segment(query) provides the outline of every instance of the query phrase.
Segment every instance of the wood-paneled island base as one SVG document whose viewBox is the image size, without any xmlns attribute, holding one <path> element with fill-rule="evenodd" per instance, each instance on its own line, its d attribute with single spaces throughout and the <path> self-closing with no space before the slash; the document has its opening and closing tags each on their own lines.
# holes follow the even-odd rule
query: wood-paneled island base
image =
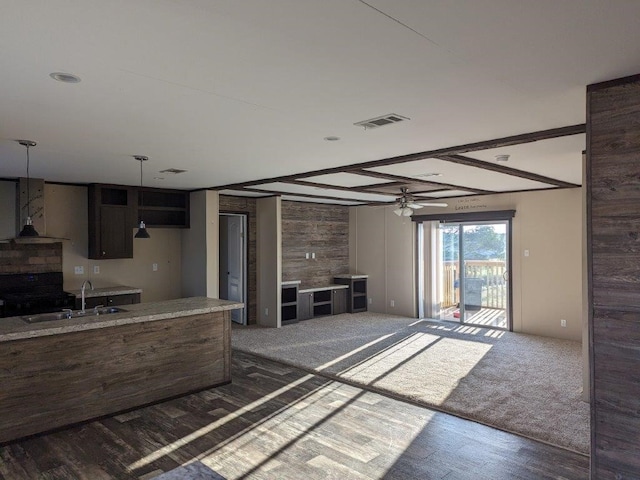
<svg viewBox="0 0 640 480">
<path fill-rule="evenodd" d="M 230 382 L 230 310 L 244 306 L 240 303 L 201 297 L 127 306 L 128 311 L 104 316 L 90 316 L 29 325 L 17 317 L 2 319 L 0 329 L 0 443 L 121 411 L 190 392 Z"/>
</svg>

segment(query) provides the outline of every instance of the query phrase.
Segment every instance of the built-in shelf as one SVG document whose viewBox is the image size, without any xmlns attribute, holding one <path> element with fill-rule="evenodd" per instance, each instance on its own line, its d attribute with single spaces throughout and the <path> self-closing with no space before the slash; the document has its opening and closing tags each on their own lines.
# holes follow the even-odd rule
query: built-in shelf
<svg viewBox="0 0 640 480">
<path fill-rule="evenodd" d="M 281 324 L 284 325 L 298 322 L 298 288 L 299 282 L 283 282 L 281 286 Z"/>
<path fill-rule="evenodd" d="M 137 188 L 138 200 L 137 206 L 138 210 L 137 215 L 138 221 L 143 220 L 147 227 L 178 228 L 189 228 L 189 192 L 178 190 L 147 188 Z"/>
<path fill-rule="evenodd" d="M 347 311 L 350 313 L 354 313 L 367 311 L 367 283 L 368 275 L 342 275 L 334 277 L 334 283 L 339 284 L 348 285 L 347 300 Z"/>
</svg>

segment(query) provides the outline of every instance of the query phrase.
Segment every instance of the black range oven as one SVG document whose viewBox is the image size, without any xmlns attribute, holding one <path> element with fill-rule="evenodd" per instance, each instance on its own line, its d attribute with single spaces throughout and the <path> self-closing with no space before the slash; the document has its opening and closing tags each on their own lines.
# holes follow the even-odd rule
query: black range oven
<svg viewBox="0 0 640 480">
<path fill-rule="evenodd" d="M 49 272 L 47 273 L 32 273 L 0 275 L 0 316 L 5 317 L 29 315 L 59 311 L 65 308 L 73 308 L 75 303 L 75 296 L 63 291 L 63 272 Z"/>
</svg>

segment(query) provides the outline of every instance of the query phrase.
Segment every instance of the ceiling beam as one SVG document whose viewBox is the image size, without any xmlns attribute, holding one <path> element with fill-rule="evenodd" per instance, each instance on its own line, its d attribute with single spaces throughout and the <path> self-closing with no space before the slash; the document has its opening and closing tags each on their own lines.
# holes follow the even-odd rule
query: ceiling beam
<svg viewBox="0 0 640 480">
<path fill-rule="evenodd" d="M 586 124 L 579 124 L 570 126 L 517 135 L 445 148 L 421 152 L 379 160 L 361 163 L 350 167 L 343 167 L 348 171 L 355 169 L 370 168 L 390 165 L 438 157 L 444 155 L 456 155 L 473 151 L 477 151 L 535 142 L 537 141 L 581 134 L 586 132 Z"/>
<path fill-rule="evenodd" d="M 571 188 L 578 187 L 579 185 L 521 170 L 516 169 L 502 165 L 500 165 L 485 161 L 460 155 L 440 155 L 433 158 L 467 166 L 476 167 L 495 172 L 509 175 L 556 186 L 564 188 Z"/>
<path fill-rule="evenodd" d="M 420 152 L 412 154 L 337 167 L 328 168 L 295 174 L 211 187 L 212 190 L 236 189 L 268 183 L 279 182 L 335 173 L 353 173 L 352 171 L 413 161 L 445 155 L 457 155 L 474 151 L 498 148 L 549 139 L 586 133 L 586 124 L 575 125 L 504 137 L 495 139 L 439 149 Z"/>
<path fill-rule="evenodd" d="M 468 187 L 456 185 L 435 182 L 411 177 L 407 177 L 367 170 L 353 170 L 351 173 L 378 178 L 384 178 L 405 183 L 420 183 L 437 187 L 440 187 L 445 190 L 456 190 L 465 191 L 482 194 L 497 193 L 492 191 Z"/>
<path fill-rule="evenodd" d="M 366 200 L 354 198 L 348 198 L 326 195 L 318 195 L 302 193 L 295 193 L 256 188 L 247 187 L 242 189 L 243 190 L 251 192 L 268 194 L 273 195 L 286 195 L 298 197 L 332 200 L 355 203 L 362 204 L 384 204 L 391 203 L 393 202 L 378 201 Z"/>
<path fill-rule="evenodd" d="M 354 192 L 370 194 L 377 193 L 362 187 L 348 187 L 328 184 L 305 181 L 306 180 L 287 180 L 282 183 L 286 183 L 309 187 L 315 188 L 326 189 L 330 189 L 342 191 Z M 391 196 L 390 194 L 385 193 L 381 195 L 386 195 Z"/>
</svg>

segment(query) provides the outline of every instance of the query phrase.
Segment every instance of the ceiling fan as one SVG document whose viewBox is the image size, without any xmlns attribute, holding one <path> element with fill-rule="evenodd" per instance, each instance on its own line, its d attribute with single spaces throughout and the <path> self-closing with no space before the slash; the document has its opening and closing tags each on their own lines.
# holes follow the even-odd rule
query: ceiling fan
<svg viewBox="0 0 640 480">
<path fill-rule="evenodd" d="M 396 204 L 398 208 L 393 211 L 397 216 L 411 216 L 414 210 L 422 208 L 425 206 L 438 207 L 447 207 L 448 203 L 436 202 L 428 202 L 416 201 L 416 198 L 410 194 L 407 187 L 401 187 L 401 196 L 396 199 Z"/>
</svg>

